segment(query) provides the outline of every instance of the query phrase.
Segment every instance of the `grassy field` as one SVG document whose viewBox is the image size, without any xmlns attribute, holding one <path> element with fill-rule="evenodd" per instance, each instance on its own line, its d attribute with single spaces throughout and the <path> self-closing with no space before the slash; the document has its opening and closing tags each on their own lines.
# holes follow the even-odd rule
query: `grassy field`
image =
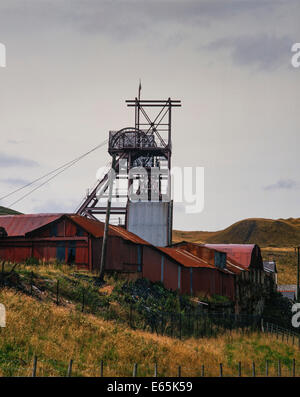
<svg viewBox="0 0 300 397">
<path fill-rule="evenodd" d="M 264 260 L 275 260 L 277 268 L 278 274 L 278 284 L 296 284 L 297 280 L 297 254 L 293 248 L 278 248 L 268 247 L 262 249 L 262 255 Z"/>
<path fill-rule="evenodd" d="M 7 327 L 0 330 L 0 375 L 5 376 L 30 376 L 33 356 L 38 355 L 38 376 L 65 376 L 69 359 L 74 359 L 73 376 L 99 376 L 100 360 L 104 360 L 104 376 L 131 376 L 134 362 L 138 363 L 139 376 L 153 376 L 154 362 L 158 363 L 159 376 L 176 376 L 178 364 L 182 366 L 182 375 L 200 376 L 202 364 L 205 364 L 205 376 L 219 376 L 219 362 L 224 364 L 224 376 L 237 376 L 237 363 L 241 360 L 244 375 L 251 375 L 252 359 L 256 362 L 257 376 L 264 374 L 265 361 L 270 360 L 270 376 L 275 376 L 278 359 L 282 362 L 282 376 L 290 375 L 293 357 L 300 363 L 300 352 L 297 347 L 260 334 L 243 335 L 234 333 L 223 335 L 217 338 L 192 339 L 181 341 L 141 331 L 134 331 L 113 321 L 106 321 L 89 314 L 85 314 L 49 303 L 42 303 L 29 296 L 5 289 L 0 291 L 0 301 L 5 304 L 7 312 Z M 300 365 L 297 369 L 300 376 Z"/>
<path fill-rule="evenodd" d="M 252 360 L 256 362 L 256 376 L 264 375 L 266 359 L 270 367 L 269 375 L 275 377 L 279 358 L 282 364 L 282 376 L 290 376 L 292 367 L 292 359 L 296 359 L 298 376 L 300 376 L 300 351 L 297 343 L 285 342 L 272 336 L 258 333 L 244 334 L 236 332 L 224 333 L 216 338 L 187 339 L 183 341 L 131 328 L 120 320 L 123 314 L 122 300 L 116 300 L 117 295 L 115 291 L 119 289 L 123 281 L 109 277 L 104 284 L 91 286 L 91 275 L 78 272 L 74 274 L 74 269 L 64 265 L 22 265 L 17 271 L 19 279 L 15 282 L 22 280 L 29 280 L 34 269 L 34 298 L 25 292 L 19 292 L 14 288 L 0 288 L 0 302 L 5 304 L 7 313 L 7 328 L 0 328 L 0 376 L 30 376 L 34 354 L 38 356 L 37 376 L 66 376 L 69 359 L 74 359 L 73 376 L 100 376 L 100 361 L 104 360 L 104 376 L 131 376 L 134 363 L 138 363 L 138 375 L 143 376 L 153 376 L 155 361 L 158 365 L 158 376 L 176 376 L 179 364 L 182 368 L 182 376 L 201 376 L 201 365 L 205 365 L 205 376 L 219 376 L 219 363 L 223 363 L 224 376 L 237 376 L 238 360 L 242 363 L 243 376 L 251 376 Z M 89 305 L 103 305 L 103 312 L 107 301 L 115 307 L 121 302 L 116 310 L 118 317 L 114 319 L 108 319 L 88 313 Z M 43 288 L 46 282 L 52 285 L 54 280 L 60 280 L 61 295 L 59 307 L 55 303 L 55 293 L 49 296 Z M 83 287 L 90 289 L 86 296 L 87 302 L 86 312 L 81 312 L 81 291 Z M 176 295 L 163 295 L 161 304 L 175 306 Z M 74 286 L 70 295 L 70 285 Z"/>
</svg>

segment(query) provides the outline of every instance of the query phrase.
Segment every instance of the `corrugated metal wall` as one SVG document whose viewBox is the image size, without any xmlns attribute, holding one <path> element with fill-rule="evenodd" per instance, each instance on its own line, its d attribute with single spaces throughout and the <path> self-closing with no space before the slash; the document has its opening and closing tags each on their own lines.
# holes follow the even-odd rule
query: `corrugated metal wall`
<svg viewBox="0 0 300 397">
<path fill-rule="evenodd" d="M 171 204 L 167 202 L 128 202 L 128 214 L 126 222 L 127 226 L 127 230 L 135 234 L 155 246 L 161 246 L 163 247 L 168 245 L 169 229 L 171 226 L 169 219 L 169 207 Z"/>
</svg>

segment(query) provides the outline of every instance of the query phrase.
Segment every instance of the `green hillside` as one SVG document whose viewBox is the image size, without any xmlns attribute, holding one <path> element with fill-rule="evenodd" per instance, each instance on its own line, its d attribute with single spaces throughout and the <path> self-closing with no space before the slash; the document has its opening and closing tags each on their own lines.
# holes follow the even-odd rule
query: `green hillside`
<svg viewBox="0 0 300 397">
<path fill-rule="evenodd" d="M 142 323 L 137 323 L 136 312 L 133 312 L 134 326 L 130 327 L 128 320 L 130 312 L 128 298 L 140 291 L 135 289 L 141 282 L 128 283 L 124 280 L 106 276 L 104 284 L 99 285 L 94 275 L 78 271 L 72 267 L 60 264 L 36 265 L 21 264 L 12 270 L 12 265 L 6 265 L 4 274 L 5 285 L 0 290 L 0 301 L 5 303 L 7 316 L 5 328 L 1 328 L 0 349 L 0 376 L 31 376 L 33 359 L 37 355 L 37 376 L 67 376 L 68 362 L 73 359 L 72 376 L 100 376 L 100 362 L 103 360 L 103 374 L 110 377 L 131 376 L 134 364 L 138 363 L 138 376 L 153 376 L 155 363 L 157 363 L 158 376 L 177 376 L 180 364 L 182 376 L 201 376 L 201 367 L 205 364 L 205 376 L 219 376 L 219 363 L 223 363 L 224 376 L 237 376 L 238 362 L 242 363 L 243 376 L 252 376 L 252 361 L 256 362 L 256 376 L 265 375 L 265 362 L 269 361 L 269 376 L 276 376 L 278 360 L 281 360 L 282 376 L 290 376 L 294 357 L 296 365 L 296 376 L 300 375 L 300 351 L 297 343 L 293 344 L 292 339 L 280 339 L 265 333 L 233 331 L 227 330 L 214 337 L 188 338 L 172 338 L 144 327 Z M 147 283 L 147 288 L 138 296 L 140 305 L 146 300 L 147 307 L 162 309 L 158 306 L 177 308 L 175 302 L 179 299 L 178 293 L 165 290 L 161 285 Z M 59 281 L 59 305 L 56 304 L 56 291 L 57 281 Z M 85 290 L 85 306 L 82 310 L 82 290 Z M 33 283 L 32 289 L 29 283 Z M 98 309 L 94 312 L 93 307 Z"/>
<path fill-rule="evenodd" d="M 173 234 L 174 243 L 183 240 L 200 243 L 225 243 L 227 244 L 234 243 L 238 244 L 255 243 L 263 247 L 293 247 L 299 244 L 300 238 L 300 218 L 278 219 L 277 220 L 260 218 L 250 218 L 235 223 L 224 230 L 214 232 L 198 231 L 191 232 L 189 231 L 174 231 Z"/>
<path fill-rule="evenodd" d="M 14 210 L 1 206 L 0 207 L 0 215 L 17 215 L 22 213 L 19 212 Z"/>
</svg>

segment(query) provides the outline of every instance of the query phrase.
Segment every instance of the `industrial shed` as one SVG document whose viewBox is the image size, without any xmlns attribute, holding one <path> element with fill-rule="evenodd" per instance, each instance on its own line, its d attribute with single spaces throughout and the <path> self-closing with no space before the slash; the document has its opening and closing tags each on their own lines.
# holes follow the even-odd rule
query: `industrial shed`
<svg viewBox="0 0 300 397">
<path fill-rule="evenodd" d="M 177 290 L 182 294 L 209 296 L 218 295 L 225 296 L 235 303 L 235 312 L 248 311 L 257 312 L 261 311 L 265 298 L 273 287 L 272 280 L 264 270 L 259 247 L 255 245 L 240 246 L 212 245 L 202 245 L 184 242 L 167 247 L 156 247 L 130 232 L 119 226 L 109 225 L 106 271 L 124 273 L 133 278 L 144 277 L 154 282 L 161 281 L 167 289 Z M 36 214 L 32 215 L 13 215 L 0 217 L 0 227 L 2 231 L 0 239 L 0 259 L 15 262 L 20 262 L 30 258 L 48 261 L 55 260 L 76 265 L 80 268 L 94 272 L 98 272 L 100 265 L 104 223 L 78 215 L 70 214 Z"/>
<path fill-rule="evenodd" d="M 199 255 L 173 248 L 154 247 L 144 240 L 121 227 L 110 225 L 108 242 L 106 271 L 127 273 L 139 277 L 145 277 L 152 281 L 161 281 L 167 289 L 177 290 L 185 294 L 192 294 L 201 293 L 207 295 L 220 294 L 234 300 L 234 272 L 226 267 L 226 254 L 220 253 L 213 249 L 202 247 Z M 48 261 L 53 260 L 74 264 L 82 268 L 97 272 L 99 269 L 104 228 L 104 223 L 73 214 L 35 214 L 31 215 L 0 216 L 0 227 L 4 228 L 7 234 L 0 238 L 0 258 L 5 260 L 19 262 L 31 258 Z"/>
<path fill-rule="evenodd" d="M 264 302 L 268 299 L 271 293 L 276 290 L 276 280 L 271 273 L 266 271 L 263 264 L 260 248 L 254 244 L 199 244 L 186 242 L 182 242 L 173 245 L 173 247 L 190 252 L 197 256 L 201 257 L 211 255 L 211 261 L 214 257 L 214 264 L 216 267 L 220 266 L 220 254 L 226 255 L 226 261 L 225 268 L 235 274 L 234 291 L 235 310 L 237 313 L 244 312 L 249 312 L 261 314 L 264 306 Z M 205 249 L 211 250 L 210 253 L 205 254 Z"/>
<path fill-rule="evenodd" d="M 99 268 L 104 227 L 103 223 L 72 214 L 35 214 L 28 215 L 0 216 L 0 226 L 5 229 L 7 236 L 0 238 L 0 258 L 5 260 L 19 262 L 31 258 L 48 261 L 53 260 L 75 264 L 80 267 L 94 272 Z M 142 259 L 141 252 L 141 247 L 149 244 L 137 236 L 119 227 L 109 226 L 108 255 L 109 261 L 108 266 L 109 270 L 137 271 Z"/>
<path fill-rule="evenodd" d="M 225 296 L 234 301 L 234 273 L 230 270 L 226 268 L 216 267 L 214 263 L 214 250 L 204 249 L 205 253 L 202 257 L 198 257 L 187 251 L 172 247 L 155 247 L 155 251 L 150 247 L 144 247 L 143 264 L 143 277 L 147 278 L 153 281 L 161 281 L 167 289 L 177 290 L 183 294 L 195 295 L 198 294 L 211 296 L 216 294 Z"/>
</svg>

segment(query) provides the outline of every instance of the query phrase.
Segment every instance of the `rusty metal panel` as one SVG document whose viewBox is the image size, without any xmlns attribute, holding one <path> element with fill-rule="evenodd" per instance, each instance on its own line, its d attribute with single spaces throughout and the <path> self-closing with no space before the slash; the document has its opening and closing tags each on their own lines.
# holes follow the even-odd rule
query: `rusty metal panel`
<svg viewBox="0 0 300 397">
<path fill-rule="evenodd" d="M 0 227 L 4 227 L 9 237 L 25 236 L 25 234 L 50 223 L 62 217 L 64 214 L 32 214 L 28 215 L 18 215 L 0 216 Z"/>
<path fill-rule="evenodd" d="M 179 273 L 178 268 L 178 264 L 172 260 L 166 257 L 165 259 L 164 270 L 164 284 L 165 288 L 169 289 L 174 290 L 174 291 L 178 289 L 180 290 L 180 288 L 178 288 L 178 280 L 179 282 L 178 275 Z"/>
<path fill-rule="evenodd" d="M 216 268 L 211 264 L 207 262 L 207 261 L 200 257 L 196 256 L 189 252 L 181 249 L 176 248 L 164 247 L 157 247 L 157 249 L 163 252 L 169 256 L 177 262 L 186 267 L 201 267 Z"/>
<path fill-rule="evenodd" d="M 102 222 L 86 218 L 82 216 L 76 215 L 67 215 L 71 220 L 80 226 L 85 230 L 91 234 L 96 238 L 103 237 L 104 231 L 104 223 Z M 121 227 L 110 225 L 109 228 L 109 236 L 115 236 L 120 237 L 124 239 L 138 244 L 149 245 L 148 241 L 145 241 L 138 236 L 128 231 Z"/>
<path fill-rule="evenodd" d="M 169 202 L 128 202 L 127 226 L 127 230 L 135 234 L 141 238 L 156 246 L 161 246 L 163 247 L 168 245 L 169 229 Z"/>
<path fill-rule="evenodd" d="M 154 282 L 157 281 L 161 281 L 161 253 L 147 246 L 143 248 L 143 264 L 142 268 L 143 276 L 144 277 Z"/>
<path fill-rule="evenodd" d="M 263 266 L 260 249 L 257 245 L 253 244 L 205 244 L 205 246 L 211 248 L 227 253 L 228 258 L 236 261 L 239 265 L 245 269 L 247 269 L 251 267 L 255 267 L 259 268 L 263 271 Z"/>
<path fill-rule="evenodd" d="M 191 294 L 191 287 L 192 289 L 191 280 L 191 273 L 190 271 L 194 269 L 192 268 L 186 268 L 182 267 L 181 270 L 181 287 L 180 292 L 184 294 Z"/>
</svg>

